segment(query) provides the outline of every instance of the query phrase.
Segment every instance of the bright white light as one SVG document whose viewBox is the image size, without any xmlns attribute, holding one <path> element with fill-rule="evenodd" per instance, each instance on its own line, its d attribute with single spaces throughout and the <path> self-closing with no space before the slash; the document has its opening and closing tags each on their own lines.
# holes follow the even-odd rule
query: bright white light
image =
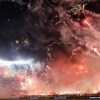
<svg viewBox="0 0 100 100">
<path fill-rule="evenodd" d="M 31 60 L 24 61 L 24 60 L 12 61 L 10 61 L 0 60 L 0 64 L 1 66 L 4 65 L 9 65 L 7 66 L 15 64 L 17 65 L 21 65 L 30 64 L 32 63 Z"/>
<path fill-rule="evenodd" d="M 93 28 L 91 25 L 91 24 L 86 21 L 85 22 L 92 30 Z"/>
<path fill-rule="evenodd" d="M 32 86 L 32 79 L 27 79 L 27 80 L 30 86 L 31 84 Z"/>
<path fill-rule="evenodd" d="M 1 70 L 3 68 L 5 68 L 5 73 L 7 70 L 8 76 L 15 76 L 19 74 L 20 73 L 22 73 L 26 75 L 26 73 L 30 70 L 33 75 L 35 71 L 36 72 L 42 70 L 42 69 L 44 65 L 39 62 L 40 61 L 36 61 L 33 59 L 28 59 L 30 60 L 25 60 L 27 61 L 23 60 L 9 61 L 4 60 L 0 60 L 0 66 Z M 29 84 L 31 84 L 31 81 L 29 81 Z"/>
<path fill-rule="evenodd" d="M 95 48 L 93 49 L 95 53 L 99 56 L 100 56 L 100 53 L 98 52 L 97 48 Z"/>
</svg>

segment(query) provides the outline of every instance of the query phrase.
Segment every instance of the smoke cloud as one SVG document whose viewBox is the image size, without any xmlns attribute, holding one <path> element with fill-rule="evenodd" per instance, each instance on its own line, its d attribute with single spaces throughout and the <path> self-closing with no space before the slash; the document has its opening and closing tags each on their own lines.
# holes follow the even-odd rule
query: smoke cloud
<svg viewBox="0 0 100 100">
<path fill-rule="evenodd" d="M 81 0 L 41 0 L 33 0 L 35 1 L 26 2 L 23 5 L 19 3 L 7 1 L 0 2 L 0 15 L 1 13 L 0 20 L 1 23 L 0 28 L 0 57 L 2 60 L 2 64 L 0 60 L 0 90 L 2 90 L 2 94 L 0 91 L 0 96 L 1 98 L 13 96 L 30 95 L 43 95 L 56 94 L 79 93 L 95 93 L 100 91 L 100 80 L 98 79 L 100 68 L 100 39 L 99 35 L 100 27 L 99 25 L 100 21 L 100 5 L 99 0 L 82 0 L 87 3 L 85 9 L 85 13 L 82 12 L 82 8 L 78 13 L 80 14 L 73 14 L 77 12 L 74 8 L 75 4 L 79 4 L 79 6 L 83 7 Z M 23 60 L 24 60 L 23 64 L 18 64 L 18 60 Z M 26 64 L 27 60 L 32 63 Z M 74 12 L 72 10 L 74 9 Z"/>
</svg>

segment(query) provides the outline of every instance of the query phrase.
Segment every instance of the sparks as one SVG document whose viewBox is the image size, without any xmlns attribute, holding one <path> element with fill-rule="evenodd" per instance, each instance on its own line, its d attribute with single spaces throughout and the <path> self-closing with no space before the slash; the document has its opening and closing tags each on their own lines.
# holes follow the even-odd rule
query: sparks
<svg viewBox="0 0 100 100">
<path fill-rule="evenodd" d="M 94 48 L 93 50 L 99 57 L 100 55 L 100 54 L 97 49 L 98 48 Z"/>
<path fill-rule="evenodd" d="M 85 20 L 84 23 L 88 25 L 89 27 L 89 28 L 93 29 L 93 28 L 89 22 Z"/>
<path fill-rule="evenodd" d="M 90 23 L 92 19 L 91 17 L 87 16 L 86 18 L 81 21 L 81 24 L 86 27 L 92 28 L 91 24 Z"/>
</svg>

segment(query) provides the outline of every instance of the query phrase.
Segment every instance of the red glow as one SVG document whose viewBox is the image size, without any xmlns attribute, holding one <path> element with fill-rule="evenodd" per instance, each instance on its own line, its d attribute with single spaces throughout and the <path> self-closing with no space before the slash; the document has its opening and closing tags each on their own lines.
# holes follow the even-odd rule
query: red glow
<svg viewBox="0 0 100 100">
<path fill-rule="evenodd" d="M 91 22 L 92 18 L 89 16 L 85 17 L 81 22 L 81 23 L 84 27 L 88 27 L 89 26 L 85 23 L 88 22 L 88 23 Z"/>
<path fill-rule="evenodd" d="M 96 77 L 92 76 L 95 75 L 94 68 L 92 70 L 92 67 L 88 65 L 88 64 L 84 56 L 80 54 L 78 54 L 74 57 L 73 55 L 73 58 L 77 59 L 77 62 L 75 63 L 70 62 L 66 57 L 66 55 L 59 53 L 57 56 L 56 60 L 48 64 L 46 71 L 45 71 L 41 74 L 38 76 L 34 75 L 30 76 L 26 75 L 22 72 L 19 73 L 15 76 L 11 78 L 17 79 L 15 78 L 19 79 L 19 83 L 16 83 L 20 85 L 20 86 L 16 87 L 20 90 L 14 93 L 17 95 L 50 95 L 61 94 L 84 93 L 94 93 L 100 91 L 100 85 L 99 79 L 97 82 L 97 77 L 95 76 Z M 10 77 L 6 77 L 6 79 L 10 79 L 8 78 L 11 77 L 9 72 L 8 69 L 4 69 L 6 70 L 1 70 L 0 72 L 2 72 L 1 75 L 2 76 L 4 77 L 5 75 Z M 97 76 L 99 76 L 100 75 L 99 72 Z M 96 83 L 95 81 L 96 79 Z M 5 74 L 6 73 L 8 74 Z"/>
</svg>

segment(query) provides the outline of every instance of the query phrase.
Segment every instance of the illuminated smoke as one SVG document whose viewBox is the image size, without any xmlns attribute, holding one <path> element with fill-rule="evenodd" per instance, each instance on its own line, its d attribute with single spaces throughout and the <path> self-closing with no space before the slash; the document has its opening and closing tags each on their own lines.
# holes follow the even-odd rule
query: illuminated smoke
<svg viewBox="0 0 100 100">
<path fill-rule="evenodd" d="M 21 65 L 22 64 L 30 64 L 30 61 L 25 61 L 21 60 L 17 61 L 8 61 L 0 60 L 0 64 L 1 66 L 5 65 L 10 66 L 8 65 L 19 64 Z"/>
<path fill-rule="evenodd" d="M 8 36 L 8 38 L 3 40 L 8 42 L 7 39 L 11 39 L 12 36 L 12 41 L 10 44 L 13 49 L 10 49 L 16 54 L 15 59 L 17 54 L 22 55 L 26 54 L 23 58 L 27 58 L 27 56 L 33 59 L 25 60 L 18 60 L 14 61 L 0 60 L 0 77 L 2 77 L 1 84 L 0 82 L 1 91 L 4 89 L 3 93 L 6 91 L 10 92 L 8 96 L 14 95 L 15 93 L 15 96 L 26 95 L 47 95 L 51 94 L 52 95 L 58 93 L 56 94 L 83 93 L 92 93 L 100 91 L 100 81 L 98 78 L 100 70 L 100 60 L 99 56 L 100 56 L 99 50 L 100 44 L 100 37 L 98 36 L 99 30 L 99 26 L 100 21 L 99 16 L 97 20 L 94 18 L 96 17 L 100 14 L 97 14 L 93 15 L 93 14 L 89 12 L 85 16 L 87 19 L 87 15 L 89 15 L 92 19 L 91 21 L 85 20 L 85 21 L 86 27 L 85 25 L 81 25 L 80 21 L 85 19 L 77 18 L 76 19 L 67 13 L 67 9 L 69 9 L 75 4 L 77 0 L 74 1 L 64 0 L 61 1 L 56 4 L 54 3 L 50 5 L 47 2 L 47 6 L 46 3 L 42 0 L 38 0 L 31 4 L 30 2 L 27 6 L 28 10 L 22 15 L 26 14 L 22 20 L 26 23 L 22 24 L 20 22 L 21 26 L 17 25 L 18 28 L 17 33 L 14 31 L 18 36 L 18 38 L 14 37 L 12 33 L 9 37 L 5 28 L 4 34 L 2 33 L 4 37 Z M 9 83 L 9 88 L 4 86 L 8 86 L 5 81 L 5 84 L 3 84 L 3 79 L 7 80 L 8 83 L 10 79 L 12 79 L 10 84 Z M 19 36 L 19 32 L 18 30 L 21 30 L 20 35 L 22 36 Z M 96 53 L 98 56 L 94 56 L 95 54 L 93 53 Z M 96 24 L 96 20 L 99 22 Z M 0 97 L 2 94 L 0 91 Z M 12 82 L 15 82 L 14 85 Z M 6 95 L 4 94 L 2 95 L 4 96 Z M 88 55 L 85 54 L 88 53 Z M 12 91 L 9 90 L 11 89 Z M 68 8 L 67 7 L 68 4 Z"/>
</svg>

